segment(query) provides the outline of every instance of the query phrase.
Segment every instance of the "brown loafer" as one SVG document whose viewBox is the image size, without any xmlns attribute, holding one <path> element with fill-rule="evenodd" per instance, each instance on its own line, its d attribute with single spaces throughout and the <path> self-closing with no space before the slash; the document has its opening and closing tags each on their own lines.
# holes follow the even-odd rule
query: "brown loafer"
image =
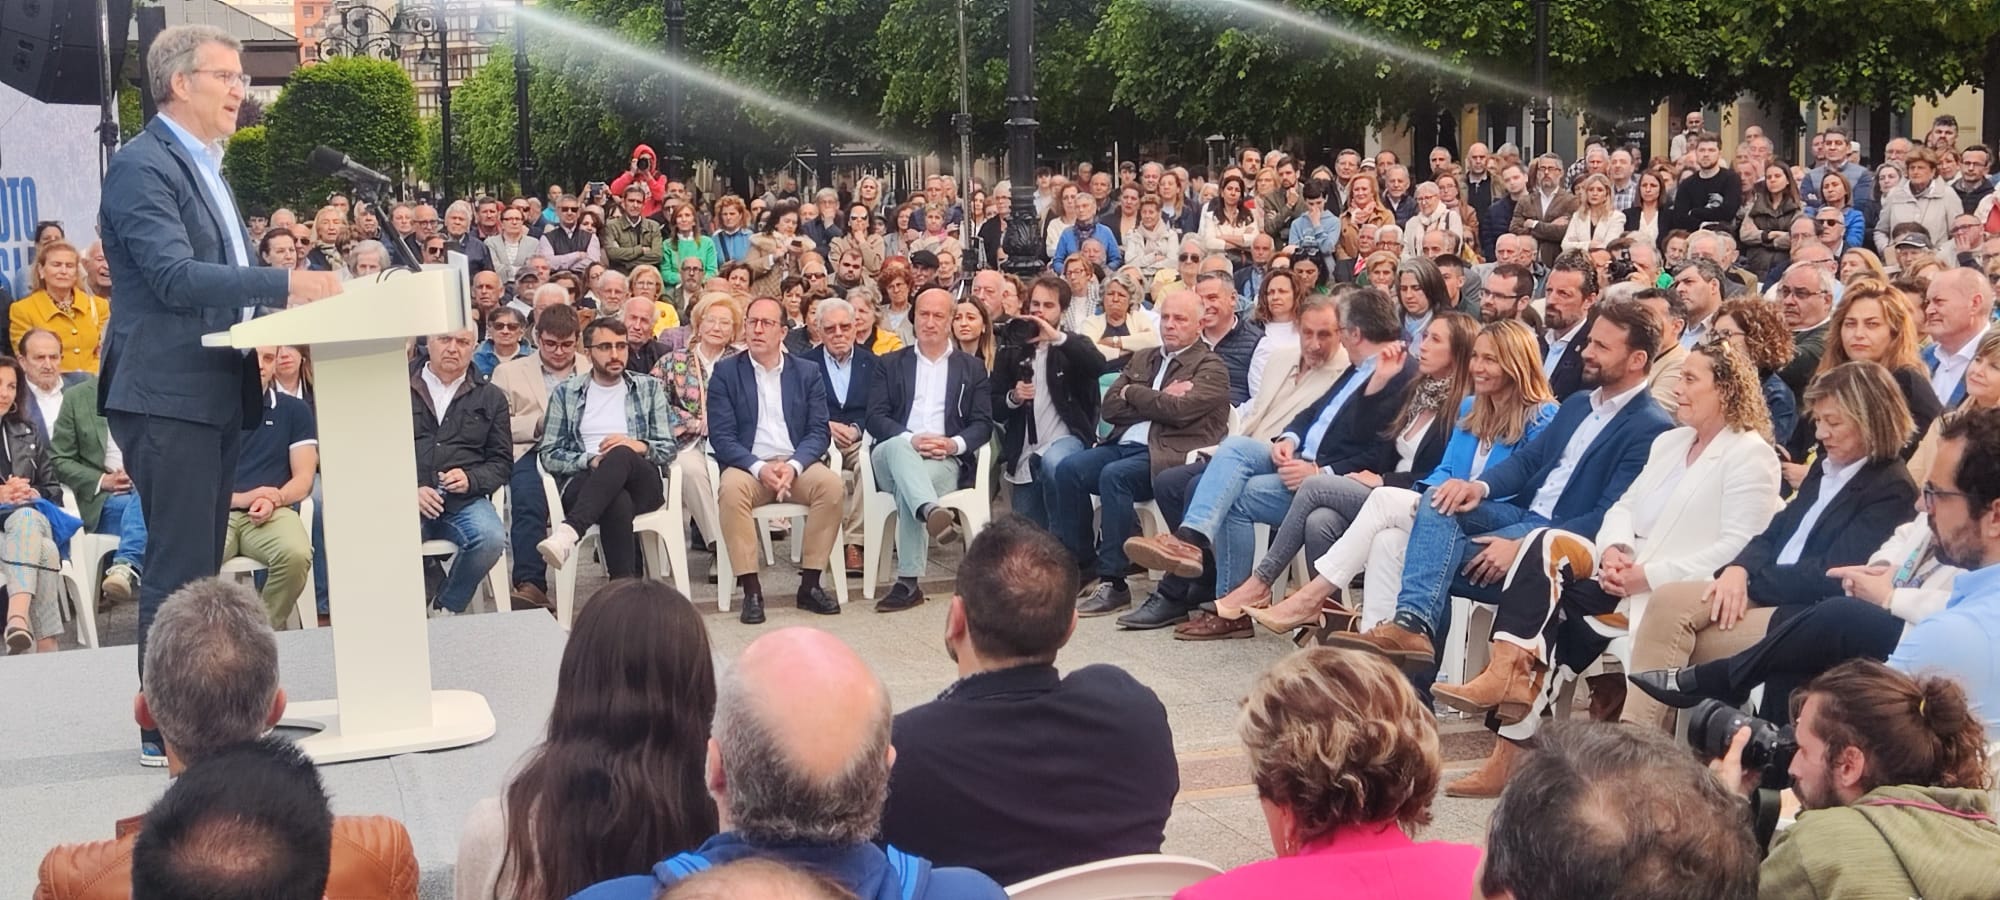
<svg viewBox="0 0 2000 900">
<path fill-rule="evenodd" d="M 844 565 L 849 574 L 857 575 L 863 573 L 865 564 L 863 549 L 860 545 L 847 545 L 844 549 Z"/>
<path fill-rule="evenodd" d="M 1198 612 L 1187 621 L 1175 627 L 1173 638 L 1177 640 L 1198 641 L 1233 639 L 1246 639 L 1254 637 L 1254 626 L 1248 618 L 1227 619 L 1207 612 Z"/>
<path fill-rule="evenodd" d="M 539 609 L 553 609 L 553 604 L 543 589 L 531 583 L 524 582 L 514 586 L 510 596 L 510 607 L 514 610 Z"/>
<path fill-rule="evenodd" d="M 1202 571 L 1202 554 L 1198 548 L 1168 534 L 1128 538 L 1122 546 L 1129 560 L 1150 570 L 1159 570 L 1185 578 L 1198 578 Z"/>
</svg>

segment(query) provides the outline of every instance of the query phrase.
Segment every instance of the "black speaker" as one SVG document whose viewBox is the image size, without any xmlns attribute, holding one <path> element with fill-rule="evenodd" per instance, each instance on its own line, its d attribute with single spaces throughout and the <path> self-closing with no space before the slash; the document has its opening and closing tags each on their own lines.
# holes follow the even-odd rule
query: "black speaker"
<svg viewBox="0 0 2000 900">
<path fill-rule="evenodd" d="M 97 0 L 5 0 L 0 3 L 0 82 L 47 103 L 97 105 L 100 100 Z M 132 0 L 102 0 L 108 4 L 112 45 L 111 66 L 115 85 L 122 72 L 132 13 Z"/>
</svg>

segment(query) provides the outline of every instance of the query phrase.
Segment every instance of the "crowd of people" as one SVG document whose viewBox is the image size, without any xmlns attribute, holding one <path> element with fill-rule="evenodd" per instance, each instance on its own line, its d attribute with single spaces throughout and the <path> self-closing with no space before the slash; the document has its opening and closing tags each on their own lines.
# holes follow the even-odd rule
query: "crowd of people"
<svg viewBox="0 0 2000 900">
<path fill-rule="evenodd" d="M 1054 667 L 1080 617 L 1193 642 L 1286 633 L 1301 646 L 1252 686 L 1240 727 L 1278 857 L 1190 889 L 1186 896 L 1454 896 L 1676 896 L 1978 896 L 1999 850 L 1987 745 L 2000 729 L 2000 333 L 1993 324 L 2000 241 L 1985 146 L 1958 147 L 1955 123 L 1940 118 L 1920 146 L 1899 138 L 1872 172 L 1841 128 L 1813 136 L 1809 169 L 1748 132 L 1731 167 L 1694 115 L 1666 158 L 1595 141 L 1573 162 L 1480 144 L 1431 150 L 1421 167 L 1345 149 L 1325 166 L 1251 148 L 1209 174 L 1165 160 L 1040 172 L 1034 190 L 1037 260 L 1009 259 L 1012 189 L 934 176 L 902 202 L 869 176 L 803 194 L 783 175 L 764 192 L 704 198 L 643 145 L 608 185 L 375 207 L 335 194 L 306 221 L 288 209 L 250 217 L 244 237 L 264 267 L 365 279 L 424 264 L 465 266 L 474 325 L 411 342 L 410 381 L 422 533 L 458 549 L 426 574 L 432 616 L 460 614 L 504 558 L 515 608 L 552 608 L 548 579 L 594 531 L 611 585 L 584 604 L 567 647 L 546 738 L 460 835 L 460 897 L 690 897 L 756 878 L 830 896 L 971 897 L 1074 863 L 1158 850 L 1179 780 L 1164 708 L 1149 689 L 1115 667 Z M 320 896 L 332 877 L 407 879 L 395 853 L 357 863 L 341 835 L 404 836 L 394 822 L 329 818 L 308 765 L 256 737 L 283 711 L 269 630 L 329 610 L 314 504 L 317 463 L 310 350 L 275 346 L 256 354 L 264 396 L 233 476 L 225 550 L 267 566 L 260 596 L 202 581 L 141 616 L 143 761 L 182 775 L 132 841 L 52 852 L 44 887 L 120 866 L 202 896 Z M 38 236 L 31 293 L 8 306 L 16 357 L 0 359 L 0 568 L 9 652 L 53 651 L 63 631 L 58 556 L 79 528 L 119 537 L 100 594 L 120 603 L 144 580 L 146 525 L 92 380 L 118 295 L 100 245 L 81 251 L 54 225 Z M 759 636 L 718 679 L 703 619 L 645 563 L 633 527 L 676 490 L 743 626 L 766 621 L 759 505 L 801 505 L 798 609 L 840 615 L 833 582 L 867 570 L 864 482 L 893 499 L 895 578 L 876 613 L 923 605 L 932 544 L 965 541 L 965 559 L 945 619 L 959 680 L 936 700 L 895 717 L 869 664 L 827 633 L 790 627 Z M 1734 750 L 1710 774 L 1665 739 L 1671 711 L 1712 699 L 1743 705 L 1761 684 L 1760 717 L 1797 728 L 1790 778 L 1807 811 L 1759 865 Z M 1501 799 L 1487 851 L 1412 842 L 1442 778 L 1432 701 L 1481 717 L 1497 735 L 1490 757 L 1444 792 Z M 1461 683 L 1436 683 L 1456 604 L 1493 607 L 1488 663 Z M 990 482 L 1008 513 L 978 529 L 945 496 Z M 251 805 L 203 769 L 225 764 L 272 785 Z M 1579 681 L 1597 725 L 1561 723 Z M 262 887 L 224 894 L 217 879 L 281 872 Z M 1296 562 L 1311 576 L 1282 596 L 1273 588 Z M 1628 673 L 1597 674 L 1614 643 Z M 268 837 L 217 844 L 215 827 Z"/>
</svg>

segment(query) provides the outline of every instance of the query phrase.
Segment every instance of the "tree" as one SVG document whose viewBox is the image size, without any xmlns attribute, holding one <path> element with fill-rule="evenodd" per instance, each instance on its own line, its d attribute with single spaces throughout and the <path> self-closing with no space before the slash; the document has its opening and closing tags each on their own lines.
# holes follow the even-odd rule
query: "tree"
<svg viewBox="0 0 2000 900">
<path fill-rule="evenodd" d="M 1982 60 L 1989 42 L 2000 33 L 2000 6 L 1990 3 L 1937 3 L 1930 0 L 1702 0 L 1698 5 L 1716 33 L 1733 36 L 1736 84 L 1766 96 L 1801 101 L 1824 98 L 1837 104 L 1868 107 L 1886 105 L 1906 110 L 1916 97 L 1936 97 L 1965 84 L 1983 84 Z"/>
<path fill-rule="evenodd" d="M 224 157 L 223 174 L 244 210 L 265 214 L 283 204 L 274 197 L 266 126 L 257 125 L 237 130 L 229 139 Z"/>
<path fill-rule="evenodd" d="M 341 187 L 340 183 L 308 171 L 306 159 L 318 145 L 333 146 L 364 165 L 394 177 L 416 163 L 420 148 L 420 131 L 413 83 L 397 63 L 373 58 L 338 57 L 296 70 L 283 92 L 264 113 L 274 199 L 287 204 L 308 206 Z"/>
</svg>

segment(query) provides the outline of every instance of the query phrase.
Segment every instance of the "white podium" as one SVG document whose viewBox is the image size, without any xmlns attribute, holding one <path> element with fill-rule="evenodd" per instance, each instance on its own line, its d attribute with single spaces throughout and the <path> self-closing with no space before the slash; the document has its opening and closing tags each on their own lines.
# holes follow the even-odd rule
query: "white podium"
<svg viewBox="0 0 2000 900">
<path fill-rule="evenodd" d="M 332 596 L 336 699 L 291 703 L 281 724 L 318 730 L 298 745 L 320 764 L 455 747 L 482 741 L 495 733 L 495 721 L 485 698 L 472 691 L 432 691 L 415 490 L 417 486 L 406 339 L 464 328 L 472 321 L 463 273 L 444 266 L 419 271 L 393 270 L 373 280 L 349 281 L 340 295 L 236 325 L 227 332 L 205 335 L 204 345 L 241 348 L 304 343 L 313 349 L 327 565 Z"/>
</svg>

